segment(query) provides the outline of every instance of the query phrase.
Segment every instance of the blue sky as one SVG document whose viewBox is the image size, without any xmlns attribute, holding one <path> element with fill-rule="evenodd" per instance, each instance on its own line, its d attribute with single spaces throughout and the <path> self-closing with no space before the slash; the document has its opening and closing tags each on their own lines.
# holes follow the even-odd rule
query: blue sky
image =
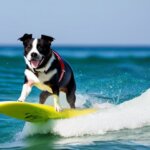
<svg viewBox="0 0 150 150">
<path fill-rule="evenodd" d="M 19 44 L 17 38 L 21 36 L 25 33 L 32 33 L 34 37 L 38 37 L 42 34 L 50 35 L 55 38 L 54 44 L 65 45 L 131 45 L 150 45 L 150 0 L 2 0 L 0 3 L 0 44 Z"/>
</svg>

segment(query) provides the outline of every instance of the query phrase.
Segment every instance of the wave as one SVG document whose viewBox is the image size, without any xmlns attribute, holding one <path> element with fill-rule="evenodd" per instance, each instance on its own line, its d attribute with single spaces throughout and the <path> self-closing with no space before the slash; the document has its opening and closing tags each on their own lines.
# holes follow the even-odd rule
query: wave
<svg viewBox="0 0 150 150">
<path fill-rule="evenodd" d="M 91 57 L 106 58 L 120 58 L 120 57 L 124 58 L 128 57 L 143 58 L 149 58 L 150 56 L 150 47 L 93 47 L 87 47 L 69 46 L 64 47 L 62 46 L 55 46 L 53 49 L 57 51 L 61 54 L 61 56 L 65 57 L 74 58 L 87 58 Z M 23 48 L 18 46 L 0 46 L 0 56 L 15 57 L 15 56 L 20 57 L 23 55 Z"/>
<path fill-rule="evenodd" d="M 64 119 L 48 121 L 44 123 L 26 123 L 22 132 L 22 136 L 24 137 L 36 134 L 45 134 L 49 133 L 65 137 L 72 137 L 88 135 L 102 135 L 110 131 L 118 131 L 122 129 L 134 129 L 139 128 L 150 125 L 150 108 L 149 110 L 150 103 L 149 99 L 150 95 L 150 89 L 147 90 L 147 91 L 138 97 L 135 98 L 129 101 L 127 101 L 119 105 L 113 105 L 108 103 L 98 104 L 93 104 L 93 108 L 94 107 L 98 108 L 98 112 L 88 115 L 85 116 L 68 119 Z M 82 97 L 83 98 L 87 99 L 85 97 L 80 95 L 80 102 L 82 102 L 80 106 L 81 107 L 83 107 L 83 101 L 81 101 Z"/>
<path fill-rule="evenodd" d="M 102 51 L 95 51 L 91 49 L 92 50 L 80 51 L 81 50 L 71 51 L 72 52 L 65 50 L 67 51 L 58 51 L 61 55 L 61 56 L 69 58 L 92 58 L 90 57 L 97 58 L 105 58 L 109 59 L 118 58 L 149 58 L 150 56 L 150 51 L 131 51 L 133 50 L 129 51 L 104 51 L 106 50 Z"/>
</svg>

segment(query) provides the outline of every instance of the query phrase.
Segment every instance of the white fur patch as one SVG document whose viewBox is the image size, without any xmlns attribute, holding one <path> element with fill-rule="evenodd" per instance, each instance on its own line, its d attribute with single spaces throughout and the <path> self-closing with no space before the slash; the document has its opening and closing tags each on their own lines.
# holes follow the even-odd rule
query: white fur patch
<svg viewBox="0 0 150 150">
<path fill-rule="evenodd" d="M 25 70 L 25 74 L 28 80 L 34 82 L 34 83 L 39 82 L 40 82 L 40 81 L 36 75 L 31 71 L 27 69 Z"/>
<path fill-rule="evenodd" d="M 31 59 L 31 55 L 32 53 L 36 53 L 39 57 L 39 59 L 42 59 L 42 56 L 37 49 L 37 47 L 38 39 L 34 39 L 33 43 L 32 44 L 32 48 L 28 54 L 27 53 L 27 57 L 26 55 L 28 61 L 32 60 Z"/>
<path fill-rule="evenodd" d="M 42 81 L 42 83 L 48 81 L 57 73 L 57 69 L 53 69 L 55 70 L 50 71 L 46 74 L 47 73 L 40 72 L 38 73 L 38 77 L 41 83 Z"/>
<path fill-rule="evenodd" d="M 26 98 L 29 94 L 30 93 L 32 88 L 30 88 L 32 87 L 26 84 L 24 84 L 22 90 L 21 94 L 18 100 L 21 101 L 25 101 Z"/>
<path fill-rule="evenodd" d="M 47 73 L 47 74 L 43 72 L 39 73 L 38 72 L 38 77 L 31 71 L 27 69 L 25 70 L 25 74 L 28 80 L 29 81 L 33 82 L 33 86 L 34 85 L 39 88 L 39 89 L 49 91 L 47 92 L 53 93 L 51 88 L 48 86 L 44 84 L 44 82 L 49 81 L 57 72 L 57 70 L 55 69 Z"/>
</svg>

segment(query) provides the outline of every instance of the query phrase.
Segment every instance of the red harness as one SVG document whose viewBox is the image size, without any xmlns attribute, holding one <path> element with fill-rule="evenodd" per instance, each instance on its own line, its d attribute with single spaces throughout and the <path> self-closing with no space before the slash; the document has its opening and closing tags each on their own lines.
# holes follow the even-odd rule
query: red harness
<svg viewBox="0 0 150 150">
<path fill-rule="evenodd" d="M 62 79 L 65 73 L 65 66 L 63 61 L 59 54 L 53 50 L 54 55 L 56 56 L 59 61 L 61 68 L 61 74 L 59 78 L 59 82 L 58 80 L 59 83 Z"/>
</svg>

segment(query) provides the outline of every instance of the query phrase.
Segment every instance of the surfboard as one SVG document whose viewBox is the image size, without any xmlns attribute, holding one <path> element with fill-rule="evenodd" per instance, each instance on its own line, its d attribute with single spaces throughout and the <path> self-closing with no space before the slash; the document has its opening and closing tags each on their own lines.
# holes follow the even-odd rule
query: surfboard
<svg viewBox="0 0 150 150">
<path fill-rule="evenodd" d="M 89 114 L 97 111 L 97 110 L 93 108 L 75 109 L 64 109 L 60 112 L 57 112 L 54 108 L 53 106 L 42 104 L 32 103 L 26 102 L 8 101 L 2 101 L 4 102 L 0 102 L 0 114 L 6 115 L 14 118 L 19 119 L 30 122 L 42 122 L 46 121 L 50 119 L 63 119 L 75 117 Z"/>
</svg>

